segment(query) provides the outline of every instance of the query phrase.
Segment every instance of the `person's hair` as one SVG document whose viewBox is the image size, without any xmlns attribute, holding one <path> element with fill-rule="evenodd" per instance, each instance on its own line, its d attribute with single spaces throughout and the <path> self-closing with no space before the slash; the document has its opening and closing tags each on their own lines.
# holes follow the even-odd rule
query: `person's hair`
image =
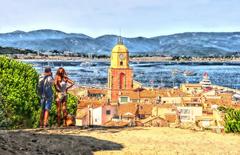
<svg viewBox="0 0 240 155">
<path fill-rule="evenodd" d="M 58 77 L 62 78 L 67 77 L 67 75 L 63 67 L 61 67 L 57 70 L 56 75 L 56 79 L 60 78 Z"/>
<path fill-rule="evenodd" d="M 44 72 L 46 73 L 50 73 L 51 71 L 51 67 L 47 66 L 47 68 L 46 66 Z"/>
</svg>

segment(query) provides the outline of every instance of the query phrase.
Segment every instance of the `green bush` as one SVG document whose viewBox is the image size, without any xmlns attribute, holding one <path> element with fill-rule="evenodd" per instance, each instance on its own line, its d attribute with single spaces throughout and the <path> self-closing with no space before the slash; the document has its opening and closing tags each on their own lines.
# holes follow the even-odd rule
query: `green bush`
<svg viewBox="0 0 240 155">
<path fill-rule="evenodd" d="M 225 131 L 228 132 L 232 132 L 237 133 L 235 132 L 240 132 L 240 110 L 230 109 L 228 110 L 227 111 L 225 117 Z"/>
<path fill-rule="evenodd" d="M 9 58 L 5 57 L 0 57 L 0 128 L 6 128 L 4 129 L 13 128 L 27 128 L 36 126 L 36 123 L 38 119 L 39 113 L 39 98 L 37 94 L 36 88 L 38 80 L 38 75 L 35 69 L 33 69 L 31 65 L 25 64 Z"/>
<path fill-rule="evenodd" d="M 225 113 L 225 119 L 224 117 L 225 125 L 225 132 L 232 132 L 237 133 L 235 132 L 240 132 L 240 110 L 235 109 L 231 108 L 228 108 L 221 106 L 217 109 Z"/>
</svg>

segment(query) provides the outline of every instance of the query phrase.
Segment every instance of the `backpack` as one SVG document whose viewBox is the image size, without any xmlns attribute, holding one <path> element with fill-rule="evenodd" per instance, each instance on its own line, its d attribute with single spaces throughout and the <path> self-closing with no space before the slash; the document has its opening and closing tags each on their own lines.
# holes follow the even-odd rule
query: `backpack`
<svg viewBox="0 0 240 155">
<path fill-rule="evenodd" d="M 44 94 L 44 88 L 45 82 L 48 77 L 49 76 L 40 76 L 39 79 L 37 88 L 38 92 L 38 94 L 42 99 L 45 95 Z"/>
<path fill-rule="evenodd" d="M 45 79 L 44 83 L 43 87 L 43 91 L 44 93 L 43 94 L 45 99 L 52 99 L 53 95 L 53 91 L 52 87 L 53 85 L 52 84 L 54 83 L 52 83 L 47 80 L 46 79 L 48 79 L 50 77 L 52 79 L 53 79 L 52 76 L 47 76 L 47 78 Z"/>
<path fill-rule="evenodd" d="M 52 99 L 53 95 L 52 83 L 50 83 L 46 80 L 50 77 L 52 78 L 52 76 L 40 76 L 39 78 L 38 89 L 38 93 L 41 98 L 50 99 Z"/>
</svg>

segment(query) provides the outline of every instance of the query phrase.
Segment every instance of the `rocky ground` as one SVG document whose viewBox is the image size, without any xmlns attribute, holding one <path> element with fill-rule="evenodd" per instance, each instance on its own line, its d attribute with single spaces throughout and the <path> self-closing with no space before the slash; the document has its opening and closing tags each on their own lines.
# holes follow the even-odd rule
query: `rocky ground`
<svg viewBox="0 0 240 155">
<path fill-rule="evenodd" d="M 221 134 L 211 133 L 210 131 L 198 132 L 189 130 L 173 128 L 135 128 L 113 129 L 90 129 L 68 128 L 57 128 L 53 129 L 44 129 L 24 130 L 4 131 L 0 131 L 0 154 L 6 155 L 11 154 L 27 155 L 44 154 L 42 155 L 51 154 L 82 155 L 96 154 L 101 155 L 109 154 L 113 155 L 118 154 L 134 155 L 163 154 L 223 154 L 240 154 L 240 135 L 234 134 Z"/>
</svg>

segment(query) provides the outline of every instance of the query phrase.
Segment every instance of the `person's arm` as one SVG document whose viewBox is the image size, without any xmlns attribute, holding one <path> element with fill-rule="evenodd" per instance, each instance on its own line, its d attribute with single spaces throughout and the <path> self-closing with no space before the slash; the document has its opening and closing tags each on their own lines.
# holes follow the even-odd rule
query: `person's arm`
<svg viewBox="0 0 240 155">
<path fill-rule="evenodd" d="M 61 92 L 61 90 L 59 88 L 59 83 L 57 77 L 54 81 L 54 86 L 57 92 Z"/>
<path fill-rule="evenodd" d="M 73 86 L 74 85 L 74 81 L 70 80 L 72 79 L 67 78 L 67 83 L 71 84 L 67 87 L 67 90 Z"/>
</svg>

